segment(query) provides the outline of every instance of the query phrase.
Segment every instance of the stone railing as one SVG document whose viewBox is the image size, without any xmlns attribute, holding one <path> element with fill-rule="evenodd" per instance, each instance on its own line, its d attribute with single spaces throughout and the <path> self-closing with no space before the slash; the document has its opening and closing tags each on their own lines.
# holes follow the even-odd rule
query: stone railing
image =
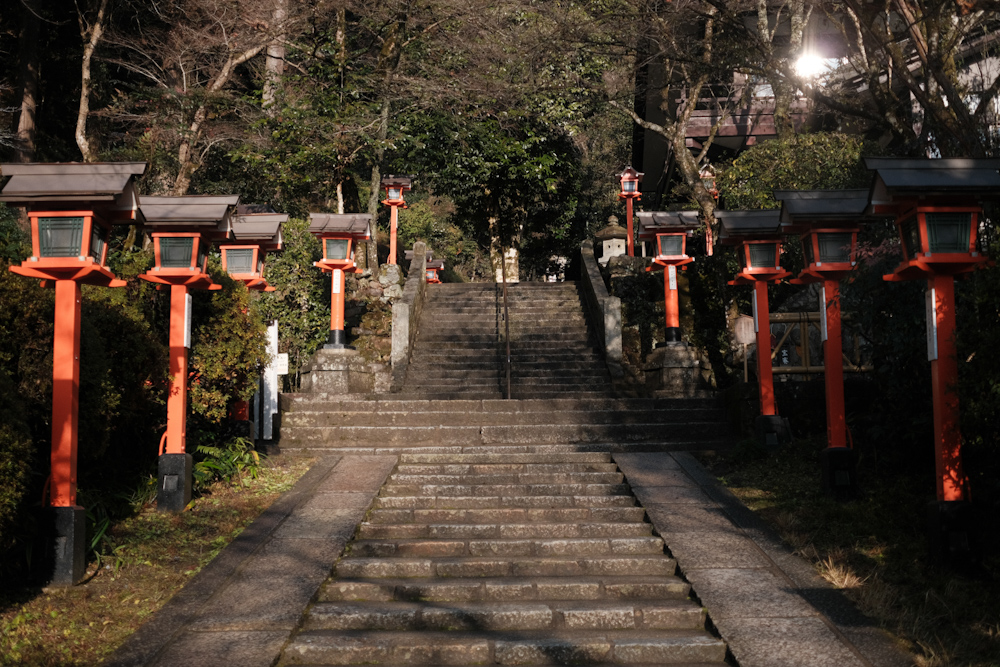
<svg viewBox="0 0 1000 667">
<path fill-rule="evenodd" d="M 605 357 L 613 376 L 619 376 L 623 373 L 621 367 L 622 353 L 622 315 L 621 300 L 617 297 L 609 295 L 594 254 L 593 241 L 587 240 L 581 244 L 581 285 L 591 321 L 605 351 Z"/>
<path fill-rule="evenodd" d="M 426 245 L 419 241 L 414 244 L 413 253 L 402 295 L 392 306 L 392 327 L 391 350 L 392 379 L 391 391 L 399 391 L 402 386 L 416 334 L 426 288 Z"/>
</svg>

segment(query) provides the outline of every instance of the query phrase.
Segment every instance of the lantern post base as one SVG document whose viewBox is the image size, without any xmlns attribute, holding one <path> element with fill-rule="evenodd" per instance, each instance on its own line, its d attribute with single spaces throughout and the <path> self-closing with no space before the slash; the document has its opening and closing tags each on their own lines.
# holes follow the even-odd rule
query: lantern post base
<svg viewBox="0 0 1000 667">
<path fill-rule="evenodd" d="M 960 568 L 974 566 L 978 559 L 976 545 L 974 508 L 969 501 L 934 501 L 928 504 L 928 543 L 931 557 L 943 565 Z"/>
<path fill-rule="evenodd" d="M 182 512 L 191 500 L 192 492 L 192 481 L 193 459 L 191 454 L 161 454 L 158 461 L 158 477 L 157 510 L 161 512 L 170 512 L 177 513 Z"/>
<path fill-rule="evenodd" d="M 323 345 L 323 349 L 355 349 L 346 345 L 347 340 L 345 330 L 341 329 L 330 329 L 327 343 Z"/>
<path fill-rule="evenodd" d="M 828 495 L 838 500 L 849 500 L 855 498 L 858 490 L 856 464 L 857 466 L 857 454 L 854 449 L 846 447 L 828 447 L 820 452 L 822 490 Z"/>
<path fill-rule="evenodd" d="M 52 572 L 51 579 L 48 585 L 54 587 L 70 587 L 82 580 L 85 570 L 86 540 L 86 516 L 84 507 L 75 506 L 71 507 L 51 507 L 54 530 Z"/>
<path fill-rule="evenodd" d="M 777 415 L 760 415 L 755 420 L 755 431 L 757 439 L 763 446 L 772 448 L 791 443 L 791 433 L 788 419 Z"/>
</svg>

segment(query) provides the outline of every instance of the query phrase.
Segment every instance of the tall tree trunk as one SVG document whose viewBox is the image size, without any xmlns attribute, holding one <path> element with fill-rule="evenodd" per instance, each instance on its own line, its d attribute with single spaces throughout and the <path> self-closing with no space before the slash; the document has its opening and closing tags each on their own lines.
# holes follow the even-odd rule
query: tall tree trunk
<svg viewBox="0 0 1000 667">
<path fill-rule="evenodd" d="M 262 102 L 265 113 L 270 116 L 274 116 L 277 112 L 276 105 L 277 99 L 282 87 L 282 78 L 284 71 L 285 50 L 284 41 L 285 36 L 282 31 L 267 47 L 266 53 L 264 83 L 262 93 Z M 286 22 L 287 16 L 287 0 L 277 0 L 272 17 L 273 25 L 280 26 Z"/>
<path fill-rule="evenodd" d="M 94 162 L 94 155 L 87 134 L 87 122 L 89 114 L 89 99 L 91 87 L 91 61 L 97 45 L 103 34 L 105 18 L 109 0 L 101 0 L 96 17 L 91 25 L 87 27 L 84 13 L 78 9 L 81 36 L 84 42 L 81 66 L 81 89 L 75 135 L 76 141 L 81 153 L 84 162 Z"/>
<path fill-rule="evenodd" d="M 22 23 L 19 41 L 19 74 L 22 93 L 21 106 L 17 130 L 17 161 L 22 162 L 34 162 L 36 149 L 35 140 L 37 129 L 36 119 L 39 99 L 40 65 L 38 44 L 40 36 L 40 19 L 38 13 L 41 2 L 37 0 L 23 0 Z"/>
</svg>

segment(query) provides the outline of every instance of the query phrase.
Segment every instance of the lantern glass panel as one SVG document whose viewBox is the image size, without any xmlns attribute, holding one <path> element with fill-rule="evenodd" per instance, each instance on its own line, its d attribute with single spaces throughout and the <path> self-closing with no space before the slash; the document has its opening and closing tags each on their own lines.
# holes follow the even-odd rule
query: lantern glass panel
<svg viewBox="0 0 1000 667">
<path fill-rule="evenodd" d="M 402 199 L 401 188 L 389 188 L 387 197 L 390 201 L 394 201 Z"/>
<path fill-rule="evenodd" d="M 838 232 L 834 233 L 818 233 L 819 257 L 819 262 L 840 263 L 849 263 L 851 260 L 851 246 L 852 234 L 849 232 Z"/>
<path fill-rule="evenodd" d="M 257 265 L 257 272 L 258 276 L 263 274 L 263 269 L 264 263 L 263 258 L 262 258 L 258 260 Z"/>
<path fill-rule="evenodd" d="M 900 225 L 900 233 L 906 257 L 911 259 L 921 252 L 920 236 L 918 218 L 915 216 L 903 221 Z"/>
<path fill-rule="evenodd" d="M 40 257 L 79 257 L 81 252 L 84 218 L 55 217 L 57 218 L 38 218 L 39 240 Z"/>
<path fill-rule="evenodd" d="M 326 258 L 329 260 L 346 260 L 348 255 L 349 241 L 348 239 L 326 239 Z"/>
<path fill-rule="evenodd" d="M 95 223 L 92 222 L 92 228 L 90 250 L 90 254 L 93 259 L 101 264 L 107 234 L 105 230 Z"/>
<path fill-rule="evenodd" d="M 972 222 L 972 214 L 967 212 L 961 213 L 926 213 L 926 218 L 930 253 L 968 253 L 970 249 L 970 238 Z"/>
<path fill-rule="evenodd" d="M 658 254 L 664 256 L 680 256 L 684 254 L 684 239 L 682 235 L 676 234 L 667 235 L 658 235 Z"/>
<path fill-rule="evenodd" d="M 226 249 L 226 253 L 227 269 L 230 274 L 243 274 L 252 272 L 253 264 L 253 249 Z"/>
<path fill-rule="evenodd" d="M 628 178 L 622 180 L 622 191 L 625 193 L 635 193 L 637 186 L 637 181 L 632 179 L 626 179 Z"/>
<path fill-rule="evenodd" d="M 801 242 L 803 251 L 804 263 L 808 266 L 815 263 L 813 244 L 813 235 L 806 235 L 801 238 Z"/>
<path fill-rule="evenodd" d="M 159 239 L 160 251 L 161 267 L 166 268 L 189 268 L 192 266 L 194 237 L 164 237 Z"/>
<path fill-rule="evenodd" d="M 776 261 L 776 243 L 755 243 L 748 244 L 750 268 L 775 268 L 777 264 Z"/>
<path fill-rule="evenodd" d="M 434 270 L 432 270 L 428 269 L 427 271 L 426 269 L 426 279 L 430 280 L 435 278 L 436 275 Z"/>
<path fill-rule="evenodd" d="M 206 270 L 207 254 L 207 243 L 204 239 L 200 239 L 198 243 L 198 251 L 197 266 L 199 269 Z"/>
</svg>

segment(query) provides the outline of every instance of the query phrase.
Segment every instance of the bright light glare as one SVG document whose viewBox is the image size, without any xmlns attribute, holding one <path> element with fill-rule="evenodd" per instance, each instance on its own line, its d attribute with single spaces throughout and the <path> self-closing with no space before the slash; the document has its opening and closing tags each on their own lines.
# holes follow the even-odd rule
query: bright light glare
<svg viewBox="0 0 1000 667">
<path fill-rule="evenodd" d="M 795 70 L 798 75 L 804 78 L 814 78 L 827 70 L 827 62 L 820 56 L 815 54 L 808 53 L 801 55 L 795 64 Z"/>
</svg>

